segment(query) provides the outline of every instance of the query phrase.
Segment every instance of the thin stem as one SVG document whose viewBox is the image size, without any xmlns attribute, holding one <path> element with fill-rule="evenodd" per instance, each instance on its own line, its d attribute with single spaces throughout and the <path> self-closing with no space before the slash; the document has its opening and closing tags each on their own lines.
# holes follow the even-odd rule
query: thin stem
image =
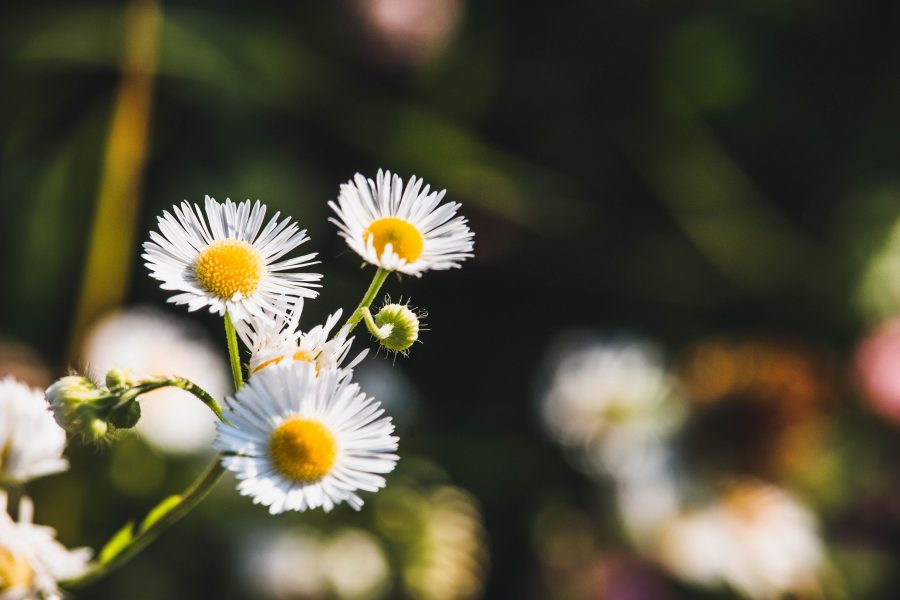
<svg viewBox="0 0 900 600">
<path fill-rule="evenodd" d="M 376 272 L 370 285 L 359 305 L 354 312 L 348 319 L 344 326 L 349 326 L 348 335 L 364 317 L 364 309 L 368 309 L 388 276 L 391 272 L 379 267 Z"/>
<path fill-rule="evenodd" d="M 135 533 L 128 545 L 107 562 L 96 562 L 89 571 L 78 578 L 62 582 L 67 587 L 79 587 L 97 580 L 107 575 L 130 560 L 158 537 L 160 533 L 178 521 L 199 504 L 208 494 L 224 473 L 225 469 L 221 463 L 221 455 L 217 455 L 206 469 L 179 497 L 178 503 L 149 525 L 145 527 L 141 526 Z"/>
<path fill-rule="evenodd" d="M 207 467 L 182 494 L 170 497 L 153 509 L 139 526 L 128 525 L 112 537 L 104 549 L 112 548 L 109 558 L 105 558 L 102 551 L 100 557 L 85 574 L 77 578 L 62 582 L 64 586 L 72 588 L 86 585 L 104 577 L 129 561 L 157 538 L 164 530 L 173 525 L 195 508 L 209 493 L 226 471 L 222 463 L 222 454 L 218 454 Z M 226 422 L 220 406 L 212 396 L 194 383 L 179 377 L 172 377 L 152 385 L 142 392 L 161 387 L 174 386 L 193 394 L 206 404 L 222 421 Z M 236 333 L 230 317 L 227 312 L 224 319 L 229 355 L 236 389 L 241 389 L 243 382 Z M 127 536 L 120 542 L 118 538 L 123 534 Z"/>
<path fill-rule="evenodd" d="M 230 314 L 226 312 L 224 318 L 224 322 L 228 349 L 232 373 L 235 386 L 235 390 L 239 390 L 243 384 L 242 369 L 240 361 L 238 344 L 235 329 L 231 319 Z"/>
<path fill-rule="evenodd" d="M 364 322 L 372 335 L 379 340 L 383 340 L 389 336 L 393 330 L 393 326 L 391 323 L 387 323 L 380 328 L 376 324 L 372 315 L 368 307 L 365 307 L 361 309 Z"/>
<path fill-rule="evenodd" d="M 227 422 L 223 415 L 222 409 L 218 402 L 207 392 L 196 384 L 184 378 L 175 376 L 169 379 L 172 385 L 192 394 L 204 403 L 215 415 L 220 421 Z"/>
<path fill-rule="evenodd" d="M 139 396 L 158 389 L 168 387 L 177 387 L 192 394 L 207 406 L 216 416 L 221 421 L 226 422 L 220 405 L 211 395 L 198 385 L 191 381 L 181 377 L 176 376 L 172 376 L 153 381 L 149 381 L 136 386 L 122 395 L 120 405 L 124 405 L 129 403 Z"/>
</svg>

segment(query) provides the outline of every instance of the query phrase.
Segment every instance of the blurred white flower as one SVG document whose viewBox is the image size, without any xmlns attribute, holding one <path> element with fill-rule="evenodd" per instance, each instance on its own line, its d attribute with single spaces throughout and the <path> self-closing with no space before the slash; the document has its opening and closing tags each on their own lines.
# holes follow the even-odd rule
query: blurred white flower
<svg viewBox="0 0 900 600">
<path fill-rule="evenodd" d="M 240 566 L 245 585 L 254 597 L 268 598 L 273 600 L 307 598 L 338 598 L 342 600 L 373 600 L 384 597 L 388 589 L 390 574 L 387 558 L 380 544 L 372 534 L 357 528 L 342 528 L 332 534 L 305 528 L 294 528 L 289 530 L 256 532 L 240 545 Z"/>
<path fill-rule="evenodd" d="M 57 581 L 78 577 L 86 572 L 92 551 L 87 548 L 69 550 L 55 539 L 56 533 L 53 528 L 32 524 L 33 507 L 29 498 L 23 498 L 19 507 L 19 521 L 14 521 L 7 512 L 7 495 L 0 491 L 0 598 L 7 600 L 61 600 L 63 596 L 58 588 Z"/>
<path fill-rule="evenodd" d="M 325 575 L 322 568 L 321 547 L 317 534 L 303 529 L 296 529 L 277 532 L 263 532 L 255 534 L 240 545 L 241 550 L 240 561 L 243 580 L 253 597 L 269 598 L 275 600 L 284 600 L 300 598 L 319 598 L 324 595 L 326 587 Z"/>
<path fill-rule="evenodd" d="M 646 468 L 648 462 L 656 461 L 659 445 L 682 423 L 685 416 L 685 408 L 673 378 L 665 368 L 659 349 L 648 342 L 627 338 L 600 341 L 563 348 L 555 362 L 550 384 L 543 397 L 542 412 L 546 427 L 560 442 L 580 449 L 584 452 L 590 468 L 616 476 L 625 476 Z"/>
<path fill-rule="evenodd" d="M 68 463 L 62 456 L 66 442 L 66 435 L 56 422 L 42 391 L 30 387 L 10 377 L 0 380 L 0 481 L 21 482 L 67 469 Z"/>
<path fill-rule="evenodd" d="M 227 364 L 202 331 L 189 321 L 167 315 L 154 309 L 140 307 L 114 313 L 103 318 L 89 332 L 82 353 L 86 364 L 100 379 L 112 367 L 124 368 L 147 376 L 176 375 L 189 379 L 220 400 L 230 389 L 230 379 Z M 135 430 L 152 445 L 163 452 L 182 454 L 210 451 L 215 434 L 215 417 L 209 409 L 188 392 L 175 388 L 164 388 L 141 396 L 141 418 Z"/>
<path fill-rule="evenodd" d="M 350 600 L 366 600 L 383 597 L 389 582 L 389 566 L 384 551 L 378 541 L 370 534 L 363 530 L 346 528 L 340 530 L 324 541 L 322 556 L 322 568 L 334 594 L 341 599 Z"/>
<path fill-rule="evenodd" d="M 620 473 L 616 479 L 616 498 L 620 519 L 627 534 L 638 546 L 647 547 L 656 542 L 656 537 L 661 527 L 677 514 L 681 507 L 681 492 L 677 474 L 672 463 L 673 458 L 670 450 L 665 444 L 650 444 L 645 447 L 645 459 L 635 466 L 631 471 Z"/>
<path fill-rule="evenodd" d="M 677 576 L 704 586 L 717 587 L 727 584 L 745 597 L 762 600 L 777 599 L 789 594 L 801 597 L 814 596 L 819 592 L 818 573 L 825 563 L 823 544 L 818 534 L 816 519 L 810 510 L 781 489 L 754 481 L 744 481 L 732 485 L 726 493 L 709 506 L 683 513 L 664 528 L 660 546 L 660 560 Z"/>
</svg>

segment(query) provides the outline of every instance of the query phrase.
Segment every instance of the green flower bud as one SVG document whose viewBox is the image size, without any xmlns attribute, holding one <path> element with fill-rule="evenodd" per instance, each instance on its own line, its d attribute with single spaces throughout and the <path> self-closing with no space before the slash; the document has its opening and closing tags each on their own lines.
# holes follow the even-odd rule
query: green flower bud
<svg viewBox="0 0 900 600">
<path fill-rule="evenodd" d="M 124 429 L 129 429 L 134 427 L 139 421 L 141 414 L 140 404 L 136 400 L 132 400 L 120 408 L 112 412 L 109 418 L 109 422 L 117 428 Z"/>
<path fill-rule="evenodd" d="M 419 328 L 419 319 L 416 313 L 404 304 L 390 303 L 381 308 L 373 319 L 376 326 L 384 335 L 379 337 L 379 341 L 384 348 L 397 352 L 406 352 L 418 338 Z"/>
<path fill-rule="evenodd" d="M 95 385 L 90 379 L 75 375 L 62 378 L 47 389 L 46 394 L 58 424 L 67 431 L 93 441 L 100 441 L 108 434 L 107 416 L 117 402 L 117 397 Z"/>
<path fill-rule="evenodd" d="M 144 383 L 145 378 L 139 377 L 127 369 L 121 368 L 113 368 L 108 371 L 106 375 L 106 385 L 109 390 L 115 390 L 126 389 L 134 387 Z"/>
</svg>

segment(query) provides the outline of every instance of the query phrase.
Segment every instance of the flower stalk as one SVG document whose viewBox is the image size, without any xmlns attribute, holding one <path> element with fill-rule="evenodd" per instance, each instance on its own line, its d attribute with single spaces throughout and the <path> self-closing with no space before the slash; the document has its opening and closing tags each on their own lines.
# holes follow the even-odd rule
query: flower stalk
<svg viewBox="0 0 900 600">
<path fill-rule="evenodd" d="M 225 473 L 221 460 L 221 454 L 217 454 L 206 468 L 183 493 L 168 497 L 150 511 L 137 528 L 131 521 L 111 537 L 99 554 L 99 558 L 86 573 L 79 577 L 62 583 L 65 587 L 74 588 L 86 585 L 104 577 L 128 562 L 150 544 L 166 529 L 176 523 L 202 502 Z M 168 386 L 178 387 L 193 394 L 210 407 L 220 420 L 227 422 L 217 401 L 202 388 L 181 377 L 171 377 L 140 386 L 141 393 Z M 227 344 L 236 390 L 242 388 L 243 382 L 235 329 L 227 312 L 224 318 Z"/>
<path fill-rule="evenodd" d="M 224 316 L 224 323 L 228 350 L 233 379 L 236 391 L 240 389 L 243 385 L 242 367 L 240 362 L 239 351 L 236 333 L 230 314 L 227 311 Z"/>
<path fill-rule="evenodd" d="M 347 334 L 353 331 L 356 326 L 365 316 L 365 312 L 371 305 L 391 271 L 379 267 L 376 272 L 363 298 L 358 306 L 345 323 L 344 327 L 348 327 Z"/>
<path fill-rule="evenodd" d="M 139 553 L 158 537 L 160 533 L 183 518 L 206 497 L 225 472 L 217 456 L 199 477 L 181 494 L 168 497 L 149 512 L 139 527 L 135 528 L 133 521 L 128 523 L 108 541 L 99 554 L 99 560 L 94 563 L 88 571 L 78 578 L 61 582 L 65 587 L 74 588 L 86 585 L 102 578 L 122 566 Z"/>
</svg>

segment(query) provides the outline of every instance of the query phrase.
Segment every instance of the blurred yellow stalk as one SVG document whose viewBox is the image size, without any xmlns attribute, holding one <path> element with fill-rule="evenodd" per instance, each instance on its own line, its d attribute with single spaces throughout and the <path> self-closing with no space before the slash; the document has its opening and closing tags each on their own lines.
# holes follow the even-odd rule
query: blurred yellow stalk
<svg viewBox="0 0 900 600">
<path fill-rule="evenodd" d="M 68 354 L 71 359 L 76 359 L 80 342 L 91 323 L 104 312 L 121 304 L 128 285 L 135 244 L 134 240 L 142 180 L 146 159 L 153 79 L 156 72 L 161 12 L 157 0 L 133 0 L 125 11 L 121 75 L 107 136 L 97 203 L 86 258 L 86 263 L 72 328 Z"/>
</svg>

